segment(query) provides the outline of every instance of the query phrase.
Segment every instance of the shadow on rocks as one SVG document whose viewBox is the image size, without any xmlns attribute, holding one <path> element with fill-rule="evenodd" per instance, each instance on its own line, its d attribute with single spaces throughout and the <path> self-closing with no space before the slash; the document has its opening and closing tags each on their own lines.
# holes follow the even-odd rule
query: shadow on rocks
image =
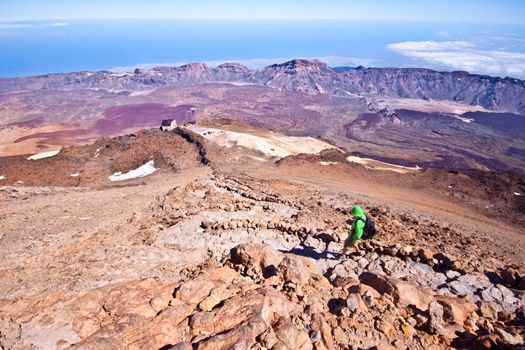
<svg viewBox="0 0 525 350">
<path fill-rule="evenodd" d="M 505 286 L 505 281 L 495 272 L 491 271 L 486 271 L 485 274 L 486 276 L 492 284 L 504 284 Z M 512 285 L 511 287 L 513 287 Z"/>
<path fill-rule="evenodd" d="M 328 306 L 330 313 L 334 314 L 335 315 L 341 315 L 341 309 L 347 306 L 346 301 L 346 300 L 339 298 L 333 298 L 328 301 Z"/>
<path fill-rule="evenodd" d="M 297 248 L 293 248 L 289 250 L 279 250 L 283 253 L 287 253 L 301 256 L 311 258 L 317 260 L 321 259 L 334 260 L 338 260 L 341 255 L 340 253 L 330 252 L 326 250 L 320 253 L 313 248 L 306 246 L 308 247 Z"/>
</svg>

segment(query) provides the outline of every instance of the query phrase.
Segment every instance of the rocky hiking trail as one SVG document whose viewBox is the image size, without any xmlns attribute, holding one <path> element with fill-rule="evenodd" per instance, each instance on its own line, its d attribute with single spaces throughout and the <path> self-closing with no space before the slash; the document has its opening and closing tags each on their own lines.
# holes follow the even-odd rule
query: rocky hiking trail
<svg viewBox="0 0 525 350">
<path fill-rule="evenodd" d="M 35 226 L 31 237 L 2 236 L 2 240 L 12 252 L 5 251 L 0 304 L 0 346 L 5 349 L 122 349 L 406 349 L 489 348 L 513 349 L 523 347 L 525 291 L 525 270 L 520 262 L 492 251 L 490 242 L 474 235 L 466 236 L 456 228 L 423 217 L 364 202 L 365 212 L 375 219 L 379 234 L 364 243 L 366 254 L 361 257 L 340 257 L 348 227 L 350 195 L 343 192 L 336 196 L 297 182 L 230 174 L 202 165 L 175 175 L 157 174 L 144 185 L 104 189 L 84 188 L 52 189 L 22 188 L 14 192 L 3 192 L 7 203 L 15 208 L 23 209 L 29 195 L 42 202 L 38 213 L 26 213 L 26 223 L 36 219 L 41 224 L 50 219 L 44 214 L 53 212 L 56 218 L 65 207 L 73 217 L 86 210 L 72 207 L 70 203 L 92 203 L 91 229 L 85 230 L 86 222 L 72 220 L 69 225 L 51 224 L 47 233 Z"/>
</svg>

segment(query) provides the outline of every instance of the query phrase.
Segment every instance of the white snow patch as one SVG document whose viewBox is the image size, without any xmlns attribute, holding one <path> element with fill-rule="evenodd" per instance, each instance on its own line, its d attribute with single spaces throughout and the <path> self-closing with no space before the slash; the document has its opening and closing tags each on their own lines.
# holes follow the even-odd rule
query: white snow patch
<svg viewBox="0 0 525 350">
<path fill-rule="evenodd" d="M 18 181 L 14 183 L 17 185 L 23 184 L 23 181 L 19 180 Z"/>
<path fill-rule="evenodd" d="M 52 157 L 56 155 L 60 152 L 60 150 L 56 150 L 54 151 L 49 151 L 36 154 L 32 155 L 26 159 L 30 160 L 36 160 L 44 158 Z"/>
<path fill-rule="evenodd" d="M 100 153 L 100 149 L 101 150 L 99 147 L 96 151 L 94 156 L 95 158 L 99 157 Z"/>
<path fill-rule="evenodd" d="M 116 172 L 112 175 L 108 177 L 110 181 L 121 181 L 146 176 L 151 174 L 158 170 L 158 169 L 154 167 L 154 160 L 150 160 L 138 168 L 123 174 L 122 172 Z"/>
<path fill-rule="evenodd" d="M 339 164 L 338 162 L 326 161 L 320 161 L 320 164 L 324 166 L 333 165 Z"/>
<path fill-rule="evenodd" d="M 521 193 L 517 192 L 514 192 L 514 195 L 519 196 L 521 196 Z"/>
<path fill-rule="evenodd" d="M 473 112 L 477 111 L 484 112 L 489 112 L 491 111 L 479 106 L 473 106 L 450 101 L 428 100 L 409 98 L 377 97 L 373 95 L 373 103 L 376 104 L 378 109 L 386 108 L 390 110 L 401 109 L 408 109 L 423 112 L 437 112 L 451 114 L 455 116 L 463 114 L 467 112 Z M 464 117 L 462 118 L 471 119 Z"/>
<path fill-rule="evenodd" d="M 134 91 L 130 93 L 130 96 L 143 96 L 148 95 L 157 90 L 155 89 L 152 89 L 148 90 Z"/>
<path fill-rule="evenodd" d="M 348 156 L 346 159 L 347 161 L 364 165 L 368 164 L 367 163 L 366 158 L 362 158 L 355 156 Z"/>
<path fill-rule="evenodd" d="M 230 81 L 226 81 L 222 82 L 220 81 L 217 83 L 222 83 L 237 86 L 243 86 L 252 85 L 256 85 L 255 83 L 245 82 L 237 81 L 239 82 Z"/>
<path fill-rule="evenodd" d="M 453 117 L 462 121 L 466 123 L 470 123 L 474 121 L 474 119 L 472 118 L 468 118 L 457 115 L 453 115 Z"/>
<path fill-rule="evenodd" d="M 421 169 L 419 166 L 411 167 L 397 165 L 384 162 L 368 158 L 363 158 L 356 156 L 348 156 L 346 159 L 347 161 L 363 165 L 366 168 L 374 170 L 393 171 L 393 172 L 404 173 L 419 171 Z"/>
<path fill-rule="evenodd" d="M 70 175 L 70 176 L 74 177 L 78 177 L 79 175 L 79 173 L 75 173 Z"/>
<path fill-rule="evenodd" d="M 309 154 L 316 154 L 326 149 L 331 149 L 335 147 L 321 140 L 311 137 L 306 137 L 286 136 L 273 133 L 260 133 L 261 136 L 247 133 L 230 131 L 219 129 L 190 126 L 189 129 L 200 134 L 207 139 L 221 146 L 229 148 L 236 146 L 244 147 L 250 149 L 260 152 L 267 156 L 281 158 L 292 155 L 304 153 Z"/>
<path fill-rule="evenodd" d="M 0 175 L 0 180 L 4 180 L 5 178 L 5 177 L 3 174 L 1 177 Z"/>
</svg>

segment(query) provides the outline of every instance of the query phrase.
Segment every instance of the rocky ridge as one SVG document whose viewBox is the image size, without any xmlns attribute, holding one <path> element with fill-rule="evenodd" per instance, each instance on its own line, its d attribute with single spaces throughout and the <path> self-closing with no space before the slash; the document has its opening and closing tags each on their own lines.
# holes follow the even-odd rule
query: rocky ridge
<svg viewBox="0 0 525 350">
<path fill-rule="evenodd" d="M 175 67 L 156 67 L 149 70 L 136 69 L 133 73 L 93 72 L 82 72 L 59 74 L 51 74 L 35 77 L 0 79 L 0 92 L 4 93 L 25 90 L 56 89 L 102 89 L 138 91 L 167 86 L 183 86 L 201 83 L 226 82 L 249 83 L 269 86 L 277 89 L 315 94 L 333 94 L 343 96 L 350 94 L 368 94 L 397 97 L 454 101 L 470 105 L 478 105 L 491 110 L 525 114 L 525 82 L 512 78 L 500 78 L 471 74 L 464 72 L 439 72 L 427 69 L 411 68 L 366 68 L 338 70 L 316 60 L 311 61 L 300 59 L 253 70 L 237 63 L 226 63 L 213 68 L 203 63 L 193 63 Z"/>
</svg>

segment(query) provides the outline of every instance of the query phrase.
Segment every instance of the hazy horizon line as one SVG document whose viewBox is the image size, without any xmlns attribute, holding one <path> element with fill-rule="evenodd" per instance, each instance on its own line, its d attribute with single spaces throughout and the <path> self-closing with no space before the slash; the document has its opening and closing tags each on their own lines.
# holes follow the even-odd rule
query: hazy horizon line
<svg viewBox="0 0 525 350">
<path fill-rule="evenodd" d="M 0 23 L 42 22 L 49 21 L 100 21 L 123 20 L 208 20 L 241 21 L 330 21 L 342 21 L 371 22 L 375 21 L 382 22 L 394 22 L 417 23 L 421 22 L 428 23 L 449 23 L 472 24 L 488 24 L 483 20 L 471 19 L 467 20 L 451 19 L 395 18 L 372 18 L 350 17 L 261 17 L 171 17 L 100 17 L 96 18 L 88 17 L 84 18 L 74 17 L 61 17 L 57 18 L 38 18 L 16 19 L 4 19 L 0 18 Z M 525 27 L 525 23 L 520 21 L 493 21 L 489 24 L 521 25 Z"/>
</svg>

